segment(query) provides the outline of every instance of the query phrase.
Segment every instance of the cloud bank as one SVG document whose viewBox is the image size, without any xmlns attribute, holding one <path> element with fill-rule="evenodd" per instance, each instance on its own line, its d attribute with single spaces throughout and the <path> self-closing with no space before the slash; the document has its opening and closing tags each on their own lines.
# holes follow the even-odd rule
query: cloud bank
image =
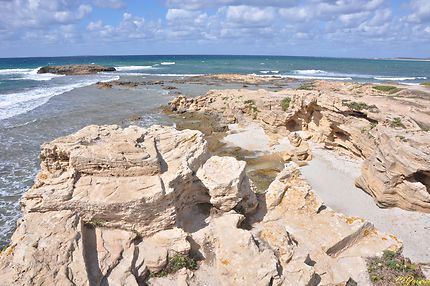
<svg viewBox="0 0 430 286">
<path fill-rule="evenodd" d="M 264 0 L 169 0 L 150 6 L 143 1 L 137 8 L 124 0 L 95 0 L 91 1 L 75 0 L 68 1 L 64 0 L 0 0 L 0 40 L 7 42 L 7 47 L 0 48 L 1 55 L 7 53 L 6 49 L 15 46 L 21 47 L 20 52 L 25 51 L 24 46 L 34 44 L 43 46 L 68 43 L 68 48 L 64 53 L 81 53 L 86 50 L 90 53 L 101 53 L 103 48 L 108 52 L 119 53 L 131 51 L 139 53 L 169 52 L 196 53 L 228 53 L 289 54 L 298 54 L 340 56 L 391 56 L 398 55 L 425 56 L 430 43 L 430 1 L 424 0 L 397 1 L 379 0 Z M 141 49 L 132 49 L 129 45 L 140 45 Z"/>
</svg>

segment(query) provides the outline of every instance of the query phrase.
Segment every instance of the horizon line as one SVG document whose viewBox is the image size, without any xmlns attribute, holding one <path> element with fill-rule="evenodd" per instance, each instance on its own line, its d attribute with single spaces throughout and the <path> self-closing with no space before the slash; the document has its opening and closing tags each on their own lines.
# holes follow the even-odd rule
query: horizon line
<svg viewBox="0 0 430 286">
<path fill-rule="evenodd" d="M 86 57 L 117 57 L 150 56 L 157 56 L 161 57 L 163 56 L 167 57 L 178 56 L 231 56 L 256 57 L 295 57 L 320 58 L 343 59 L 354 59 L 377 60 L 430 60 L 430 57 L 407 57 L 403 56 L 395 57 L 345 57 L 323 56 L 297 55 L 279 55 L 257 54 L 189 54 L 183 53 L 185 54 L 102 54 L 98 55 L 94 54 L 82 55 L 72 55 L 50 56 L 27 56 L 5 57 L 0 57 L 0 59 L 11 59 L 34 58 L 63 58 Z"/>
</svg>

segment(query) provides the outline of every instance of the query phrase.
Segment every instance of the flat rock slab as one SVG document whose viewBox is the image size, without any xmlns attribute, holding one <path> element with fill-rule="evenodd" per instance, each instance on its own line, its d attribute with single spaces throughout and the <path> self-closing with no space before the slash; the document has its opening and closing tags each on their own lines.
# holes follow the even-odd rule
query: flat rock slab
<svg viewBox="0 0 430 286">
<path fill-rule="evenodd" d="M 60 66 L 46 66 L 39 69 L 37 73 L 40 74 L 49 73 L 53 74 L 68 75 L 79 75 L 94 74 L 100 72 L 112 72 L 117 70 L 113 67 L 108 67 L 97 65 L 64 65 Z"/>
</svg>

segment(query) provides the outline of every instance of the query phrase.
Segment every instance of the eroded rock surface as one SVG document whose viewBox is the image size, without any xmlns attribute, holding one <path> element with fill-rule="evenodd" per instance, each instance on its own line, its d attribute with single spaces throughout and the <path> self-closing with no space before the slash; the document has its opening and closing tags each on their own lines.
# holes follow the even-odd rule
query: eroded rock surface
<svg viewBox="0 0 430 286">
<path fill-rule="evenodd" d="M 258 201 L 252 190 L 252 185 L 244 170 L 246 164 L 231 157 L 210 157 L 202 132 L 189 130 L 179 131 L 172 128 L 156 126 L 146 129 L 134 126 L 123 129 L 117 126 L 89 126 L 72 135 L 60 138 L 41 146 L 41 170 L 34 185 L 24 196 L 21 203 L 23 214 L 9 246 L 0 256 L 0 280 L 5 285 L 125 285 L 261 285 L 344 285 L 351 279 L 365 285 L 369 283 L 364 261 L 365 257 L 377 255 L 386 249 L 400 249 L 401 243 L 392 237 L 378 232 L 370 223 L 360 219 L 343 216 L 325 207 L 301 176 L 297 164 L 289 163 Z M 181 263 L 177 272 L 164 272 L 173 262 L 180 263 L 185 256 L 198 261 L 196 266 L 186 270 Z"/>
<path fill-rule="evenodd" d="M 321 144 L 326 148 L 364 159 L 362 174 L 357 180 L 357 185 L 374 197 L 377 204 L 384 207 L 399 207 L 403 209 L 430 212 L 430 135 L 428 131 L 430 119 L 430 102 L 427 95 L 418 95 L 416 91 L 402 90 L 397 97 L 386 95 L 368 85 L 319 81 L 315 81 L 312 86 L 305 89 L 292 89 L 275 92 L 263 90 L 235 90 L 209 91 L 206 95 L 194 98 L 178 97 L 170 103 L 171 110 L 178 112 L 197 112 L 211 115 L 224 124 L 238 123 L 243 125 L 258 123 L 266 132 L 274 146 L 282 138 L 287 137 L 292 147 L 281 155 L 285 161 L 293 161 L 301 165 L 312 158 L 307 139 Z M 287 103 L 281 104 L 285 98 Z"/>
</svg>

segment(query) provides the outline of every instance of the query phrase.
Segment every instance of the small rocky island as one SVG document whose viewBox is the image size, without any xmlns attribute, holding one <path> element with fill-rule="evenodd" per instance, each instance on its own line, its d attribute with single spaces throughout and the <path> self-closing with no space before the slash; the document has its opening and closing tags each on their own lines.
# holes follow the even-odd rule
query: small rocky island
<svg viewBox="0 0 430 286">
<path fill-rule="evenodd" d="M 97 65 L 89 64 L 77 64 L 73 65 L 52 66 L 48 66 L 42 67 L 38 70 L 37 74 L 43 74 L 48 73 L 62 75 L 83 75 L 94 74 L 100 72 L 112 72 L 117 70 L 113 67 L 109 67 Z"/>
<path fill-rule="evenodd" d="M 6 285 L 299 285 L 370 285 L 383 281 L 376 274 L 385 262 L 374 257 L 385 257 L 395 262 L 404 244 L 394 235 L 378 231 L 370 221 L 336 212 L 324 203 L 301 174 L 300 167 L 311 161 L 313 144 L 362 160 L 362 171 L 355 183 L 374 198 L 376 204 L 382 207 L 395 207 L 425 213 L 430 213 L 430 165 L 429 100 L 410 90 L 397 90 L 395 97 L 369 85 L 316 81 L 310 86 L 276 91 L 239 89 L 209 91 L 206 95 L 193 98 L 178 96 L 169 105 L 170 112 L 195 121 L 203 115 L 212 118 L 217 124 L 230 130 L 224 139 L 246 148 L 258 148 L 282 161 L 282 165 L 267 188 L 260 190 L 246 172 L 248 163 L 233 156 L 215 155 L 210 145 L 210 137 L 198 130 L 160 126 L 149 127 L 89 126 L 75 133 L 44 144 L 41 149 L 41 169 L 32 188 L 24 194 L 21 203 L 23 215 L 8 247 L 2 251 L 0 258 L 0 281 Z M 228 79 L 248 84 L 263 84 L 278 80 L 224 75 L 188 79 L 192 81 Z M 403 267 L 399 273 L 424 275 L 409 259 L 399 258 Z M 239 141 L 241 132 L 245 133 L 246 141 Z M 197 121 L 202 128 L 206 122 Z"/>
</svg>

